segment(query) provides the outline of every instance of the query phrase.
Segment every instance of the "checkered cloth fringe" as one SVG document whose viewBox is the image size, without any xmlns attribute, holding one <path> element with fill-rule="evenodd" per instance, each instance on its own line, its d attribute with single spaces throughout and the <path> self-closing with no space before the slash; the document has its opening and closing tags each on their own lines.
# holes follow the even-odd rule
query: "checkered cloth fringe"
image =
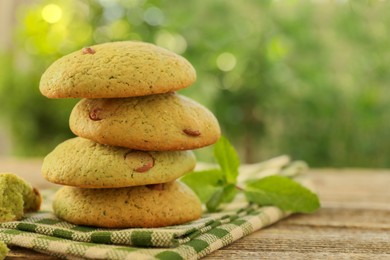
<svg viewBox="0 0 390 260">
<path fill-rule="evenodd" d="M 45 203 L 42 210 L 36 213 L 27 214 L 25 218 L 20 221 L 0 223 L 0 241 L 4 241 L 6 244 L 28 248 L 47 254 L 69 259 L 89 258 L 96 259 L 199 259 L 218 249 L 230 244 L 238 239 L 264 227 L 270 225 L 287 216 L 288 214 L 275 207 L 262 207 L 252 204 L 247 204 L 240 196 L 222 212 L 204 214 L 201 219 L 187 224 L 158 228 L 108 229 L 74 225 L 56 218 L 50 210 L 51 201 L 53 190 L 44 190 L 43 194 Z"/>
</svg>

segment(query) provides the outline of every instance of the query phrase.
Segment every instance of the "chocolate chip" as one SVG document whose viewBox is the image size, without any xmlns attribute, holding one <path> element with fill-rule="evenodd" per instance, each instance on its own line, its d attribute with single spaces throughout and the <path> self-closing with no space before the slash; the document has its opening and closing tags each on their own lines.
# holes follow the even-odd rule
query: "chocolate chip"
<svg viewBox="0 0 390 260">
<path fill-rule="evenodd" d="M 91 110 L 89 114 L 89 118 L 94 121 L 98 121 L 104 119 L 101 117 L 101 113 L 102 109 L 98 108 L 94 108 L 96 109 Z"/>
<path fill-rule="evenodd" d="M 132 169 L 136 172 L 143 173 L 148 171 L 152 168 L 154 167 L 154 159 L 152 155 L 146 152 L 129 150 L 124 156 L 124 158 L 131 167 L 135 167 Z M 140 167 L 139 165 L 141 161 L 142 165 Z"/>
<path fill-rule="evenodd" d="M 85 54 L 94 54 L 97 52 L 95 50 L 90 47 L 86 47 L 82 49 L 82 53 Z"/>
<path fill-rule="evenodd" d="M 142 173 L 147 171 L 151 169 L 151 167 L 152 169 L 154 165 L 154 161 L 153 159 L 147 162 L 142 166 L 135 169 L 134 170 L 134 171 Z"/>
<path fill-rule="evenodd" d="M 37 191 L 39 190 L 34 187 L 33 189 L 33 193 L 37 195 L 40 195 L 39 191 Z"/>
<path fill-rule="evenodd" d="M 188 129 L 184 129 L 183 132 L 188 135 L 191 136 L 195 136 L 193 137 L 199 136 L 202 134 L 197 130 Z"/>
<path fill-rule="evenodd" d="M 152 190 L 157 190 L 161 191 L 165 189 L 165 187 L 164 183 L 160 183 L 158 184 L 154 184 L 146 185 L 146 187 Z"/>
</svg>

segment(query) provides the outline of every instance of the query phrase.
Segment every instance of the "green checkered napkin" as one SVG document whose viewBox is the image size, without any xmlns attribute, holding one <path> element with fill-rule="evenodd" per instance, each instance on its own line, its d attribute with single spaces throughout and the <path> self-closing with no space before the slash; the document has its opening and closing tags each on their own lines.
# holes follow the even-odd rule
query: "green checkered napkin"
<svg viewBox="0 0 390 260">
<path fill-rule="evenodd" d="M 74 225 L 56 218 L 50 210 L 51 200 L 53 196 L 53 190 L 42 191 L 45 204 L 40 212 L 28 214 L 22 221 L 0 223 L 0 240 L 9 245 L 14 245 L 29 248 L 43 253 L 65 258 L 122 259 L 198 259 L 243 237 L 253 232 L 278 221 L 289 214 L 275 207 L 262 207 L 252 204 L 247 205 L 242 196 L 238 198 L 221 212 L 203 215 L 201 219 L 186 224 L 159 228 L 106 229 Z M 264 164 L 251 168 L 245 172 L 256 169 L 257 175 Z M 263 174 L 268 175 L 270 167 Z M 247 174 L 249 179 L 252 174 Z M 284 171 L 286 175 L 290 171 Z M 283 170 L 278 172 L 283 174 Z"/>
</svg>

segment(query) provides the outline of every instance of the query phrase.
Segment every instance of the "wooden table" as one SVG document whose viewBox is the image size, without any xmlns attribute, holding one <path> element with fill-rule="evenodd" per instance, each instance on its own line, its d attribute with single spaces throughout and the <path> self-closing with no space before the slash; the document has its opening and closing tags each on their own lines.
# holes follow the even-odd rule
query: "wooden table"
<svg viewBox="0 0 390 260">
<path fill-rule="evenodd" d="M 310 174 L 320 196 L 322 207 L 317 213 L 310 215 L 294 215 L 271 226 L 261 230 L 211 254 L 204 259 L 386 259 L 390 259 L 390 170 L 338 169 L 313 169 Z M 39 173 L 41 161 L 37 160 L 22 161 L 0 158 L 0 171 L 11 171 L 21 175 L 35 185 L 41 188 L 50 187 L 48 183 L 41 178 Z M 57 259 L 50 256 L 46 256 L 26 249 L 13 247 L 7 259 Z"/>
</svg>

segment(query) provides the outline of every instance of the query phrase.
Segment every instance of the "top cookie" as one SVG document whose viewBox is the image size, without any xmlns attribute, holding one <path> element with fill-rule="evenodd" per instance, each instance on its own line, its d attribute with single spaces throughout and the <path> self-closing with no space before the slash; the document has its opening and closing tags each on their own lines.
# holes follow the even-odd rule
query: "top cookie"
<svg viewBox="0 0 390 260">
<path fill-rule="evenodd" d="M 39 87 L 42 94 L 50 98 L 118 98 L 149 95 L 174 91 L 191 85 L 196 80 L 196 72 L 190 63 L 184 58 L 172 52 L 149 43 L 130 41 L 124 41 L 122 42 L 112 42 L 91 46 L 64 56 L 55 62 L 46 70 L 42 76 Z"/>
</svg>

